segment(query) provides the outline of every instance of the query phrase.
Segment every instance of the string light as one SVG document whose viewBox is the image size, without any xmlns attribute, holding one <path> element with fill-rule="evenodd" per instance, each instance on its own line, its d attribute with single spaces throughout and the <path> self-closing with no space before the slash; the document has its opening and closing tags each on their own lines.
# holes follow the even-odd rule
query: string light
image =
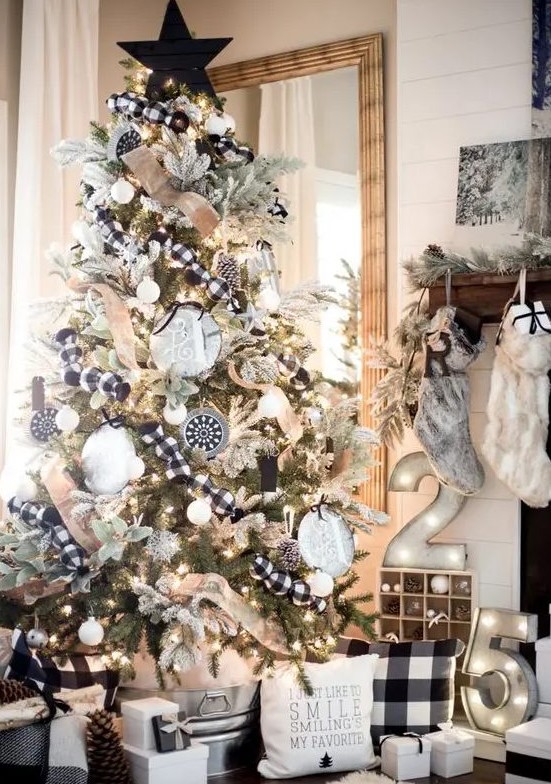
<svg viewBox="0 0 551 784">
<path fill-rule="evenodd" d="M 56 634 L 54 634 L 49 637 L 49 642 L 52 644 L 56 644 L 58 640 L 58 638 Z"/>
<path fill-rule="evenodd" d="M 68 617 L 69 616 L 72 614 L 72 606 L 68 604 L 67 604 L 63 606 L 62 611 L 64 615 Z"/>
<path fill-rule="evenodd" d="M 219 641 L 214 641 L 211 645 L 211 650 L 216 653 L 217 652 L 219 652 L 222 648 L 222 647 Z"/>
<path fill-rule="evenodd" d="M 179 575 L 183 575 L 189 572 L 189 566 L 185 563 L 181 563 L 176 570 Z"/>
<path fill-rule="evenodd" d="M 293 642 L 291 646 L 292 650 L 297 652 L 301 650 L 302 648 L 302 643 L 299 641 L 297 640 Z"/>
</svg>

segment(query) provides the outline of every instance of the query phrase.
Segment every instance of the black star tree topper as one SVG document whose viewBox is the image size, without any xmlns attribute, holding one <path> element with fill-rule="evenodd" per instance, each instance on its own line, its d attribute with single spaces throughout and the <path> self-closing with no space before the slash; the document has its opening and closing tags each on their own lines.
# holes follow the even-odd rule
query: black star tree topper
<svg viewBox="0 0 551 784">
<path fill-rule="evenodd" d="M 233 38 L 222 38 L 202 39 L 192 38 L 179 9 L 176 0 L 169 0 L 165 14 L 159 40 L 149 41 L 118 42 L 118 45 L 144 66 L 152 71 L 147 84 L 146 95 L 150 98 L 157 98 L 162 94 L 163 88 L 170 79 L 179 84 L 184 84 L 194 93 L 205 93 L 216 98 L 214 90 L 205 70 L 206 66 L 231 42 Z"/>
</svg>

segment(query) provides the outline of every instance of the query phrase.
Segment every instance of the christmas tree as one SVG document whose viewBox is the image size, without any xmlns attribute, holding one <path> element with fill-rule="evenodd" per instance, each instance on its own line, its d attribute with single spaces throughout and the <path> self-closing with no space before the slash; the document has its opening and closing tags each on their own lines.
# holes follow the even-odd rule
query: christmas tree
<svg viewBox="0 0 551 784">
<path fill-rule="evenodd" d="M 356 403 L 305 367 L 313 348 L 300 330 L 300 320 L 313 318 L 332 297 L 328 289 L 312 283 L 281 293 L 271 244 L 284 236 L 287 211 L 274 184 L 279 174 L 296 169 L 298 162 L 282 157 L 257 156 L 236 137 L 233 121 L 212 89 L 204 67 L 228 39 L 191 39 L 175 3 L 170 2 L 159 41 L 122 44 L 135 57 L 125 91 L 107 99 L 112 116 L 108 124 L 93 123 L 88 139 L 62 141 L 53 152 L 60 165 L 82 164 L 82 218 L 74 227 L 75 244 L 66 252 L 49 254 L 71 293 L 61 324 L 39 344 L 50 357 L 32 384 L 30 438 L 42 447 L 39 458 L 7 488 L 8 514 L 0 540 L 0 623 L 32 628 L 34 618 L 50 632 L 46 652 L 70 652 L 80 642 L 99 647 L 110 666 L 131 670 L 132 657 L 144 639 L 161 672 L 187 669 L 206 656 L 215 675 L 221 653 L 230 646 L 254 661 L 259 675 L 283 654 L 300 665 L 306 652 L 324 660 L 349 623 L 372 637 L 374 616 L 360 608 L 371 596 L 349 594 L 359 577 L 350 567 L 367 554 L 355 549 L 353 528 L 366 531 L 386 517 L 358 502 L 356 492 L 373 462 L 373 435 L 357 424 Z M 156 44 L 169 44 L 170 57 L 156 58 Z"/>
</svg>

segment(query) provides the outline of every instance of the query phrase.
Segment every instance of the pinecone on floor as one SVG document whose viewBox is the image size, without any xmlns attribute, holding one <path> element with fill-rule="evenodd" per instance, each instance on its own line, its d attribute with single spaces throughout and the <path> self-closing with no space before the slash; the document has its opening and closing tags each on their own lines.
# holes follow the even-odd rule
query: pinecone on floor
<svg viewBox="0 0 551 784">
<path fill-rule="evenodd" d="M 240 266 L 237 260 L 233 256 L 219 255 L 216 266 L 216 275 L 223 278 L 227 281 L 233 292 L 241 287 L 241 275 Z"/>
<path fill-rule="evenodd" d="M 277 544 L 277 549 L 279 557 L 279 562 L 281 566 L 288 570 L 295 570 L 299 565 L 301 561 L 301 555 L 298 541 L 289 537 L 287 537 L 280 540 Z"/>
<path fill-rule="evenodd" d="M 113 725 L 113 717 L 107 710 L 97 710 L 89 715 L 89 721 L 87 729 L 87 749 L 89 772 L 89 784 L 132 784 L 132 780 L 120 737 Z"/>
<path fill-rule="evenodd" d="M 29 698 L 36 697 L 37 692 L 20 682 L 15 680 L 0 680 L 0 704 L 6 704 Z"/>
</svg>

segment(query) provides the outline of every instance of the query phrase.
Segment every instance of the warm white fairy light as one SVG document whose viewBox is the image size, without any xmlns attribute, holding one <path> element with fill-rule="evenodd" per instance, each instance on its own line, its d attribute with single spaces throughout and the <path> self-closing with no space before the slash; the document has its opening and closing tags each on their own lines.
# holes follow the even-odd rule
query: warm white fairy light
<svg viewBox="0 0 551 784">
<path fill-rule="evenodd" d="M 226 559 L 230 559 L 234 557 L 235 553 L 232 549 L 228 548 L 223 551 L 223 554 Z"/>
<path fill-rule="evenodd" d="M 170 514 L 174 512 L 174 506 L 167 506 L 164 511 L 166 514 Z"/>
<path fill-rule="evenodd" d="M 249 594 L 250 590 L 248 586 L 242 586 L 241 589 L 240 588 L 242 594 L 246 596 Z"/>
<path fill-rule="evenodd" d="M 326 637 L 326 644 L 331 647 L 333 647 L 336 645 L 336 641 L 335 638 L 330 635 Z"/>
<path fill-rule="evenodd" d="M 55 645 L 57 643 L 58 639 L 57 635 L 55 634 L 54 634 L 49 637 L 49 641 L 50 643 Z"/>
<path fill-rule="evenodd" d="M 71 615 L 73 610 L 71 605 L 69 604 L 67 604 L 63 606 L 62 611 L 64 615 L 68 617 L 69 616 Z"/>
<path fill-rule="evenodd" d="M 299 641 L 297 640 L 293 642 L 291 646 L 292 650 L 296 652 L 300 651 L 302 648 L 302 643 Z"/>
<path fill-rule="evenodd" d="M 218 641 L 214 641 L 211 645 L 211 651 L 215 653 L 218 652 L 222 649 L 221 643 Z"/>
<path fill-rule="evenodd" d="M 189 572 L 189 568 L 188 564 L 185 563 L 181 563 L 177 568 L 176 572 L 180 575 L 184 575 L 188 573 Z"/>
<path fill-rule="evenodd" d="M 120 663 L 124 666 L 130 664 L 130 659 L 125 655 L 123 655 L 120 660 Z"/>
<path fill-rule="evenodd" d="M 310 623 L 314 621 L 315 617 L 311 610 L 307 610 L 304 615 L 304 621 L 308 623 Z"/>
</svg>

